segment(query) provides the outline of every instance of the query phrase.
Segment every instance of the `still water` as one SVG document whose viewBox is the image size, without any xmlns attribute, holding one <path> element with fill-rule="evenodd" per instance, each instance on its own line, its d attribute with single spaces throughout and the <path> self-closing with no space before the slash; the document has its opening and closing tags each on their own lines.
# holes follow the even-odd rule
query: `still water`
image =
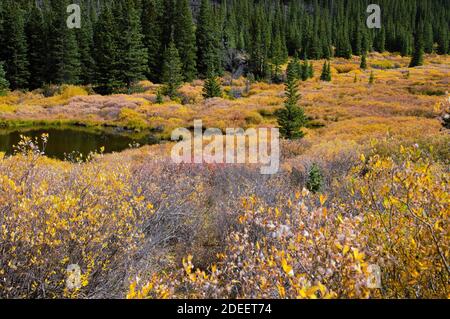
<svg viewBox="0 0 450 319">
<path fill-rule="evenodd" d="M 135 138 L 131 135 L 126 135 L 115 132 L 95 132 L 87 130 L 68 128 L 43 128 L 41 129 L 5 131 L 0 130 L 0 152 L 4 152 L 7 154 L 13 154 L 15 145 L 20 141 L 20 135 L 28 136 L 33 138 L 38 137 L 45 133 L 49 134 L 48 142 L 45 151 L 46 155 L 53 158 L 65 159 L 67 154 L 78 152 L 86 155 L 92 152 L 99 152 L 102 147 L 104 147 L 104 153 L 120 152 L 131 147 L 131 145 L 145 145 L 157 143 L 157 139 L 151 135 L 142 136 Z"/>
</svg>

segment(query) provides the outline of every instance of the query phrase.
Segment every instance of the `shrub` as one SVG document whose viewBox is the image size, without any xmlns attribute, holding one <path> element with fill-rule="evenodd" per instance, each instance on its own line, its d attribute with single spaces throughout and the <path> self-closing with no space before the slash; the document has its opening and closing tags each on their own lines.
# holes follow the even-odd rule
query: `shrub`
<svg viewBox="0 0 450 319">
<path fill-rule="evenodd" d="M 253 112 L 252 113 L 245 117 L 246 124 L 247 123 L 251 125 L 256 124 L 254 125 L 261 124 L 263 122 L 263 118 L 259 113 Z"/>
<path fill-rule="evenodd" d="M 137 243 L 142 237 L 140 215 L 151 211 L 151 205 L 143 200 L 138 193 L 132 194 L 130 169 L 127 164 L 116 163 L 115 170 L 108 169 L 97 163 L 89 163 L 72 165 L 58 164 L 41 156 L 36 142 L 25 138 L 19 145 L 20 153 L 14 157 L 0 160 L 0 200 L 2 204 L 2 213 L 0 217 L 0 245 L 2 252 L 0 259 L 0 271 L 2 278 L 0 285 L 0 298 L 52 298 L 75 297 L 100 297 L 106 295 L 120 295 L 123 288 L 123 280 L 129 270 L 127 268 L 138 248 Z M 71 264 L 77 264 L 81 269 L 81 286 L 73 291 L 66 288 L 66 268 Z"/>
<path fill-rule="evenodd" d="M 123 123 L 125 127 L 135 129 L 142 129 L 147 127 L 147 121 L 144 119 L 142 114 L 132 109 L 124 107 L 120 111 L 118 120 L 122 123 Z"/>
<path fill-rule="evenodd" d="M 315 163 L 314 163 L 309 171 L 308 175 L 308 179 L 306 185 L 307 189 L 313 193 L 316 193 L 320 191 L 323 185 L 323 177 L 319 166 Z"/>
<path fill-rule="evenodd" d="M 354 215 L 362 217 L 362 235 L 368 238 L 367 244 L 370 251 L 370 260 L 381 267 L 382 273 L 383 290 L 379 291 L 384 298 L 445 298 L 448 294 L 448 283 L 450 272 L 448 261 L 450 249 L 448 218 L 450 203 L 449 173 L 438 163 L 433 162 L 428 155 L 416 147 L 408 148 L 401 147 L 399 155 L 395 157 L 383 157 L 376 155 L 366 159 L 362 156 L 362 164 L 355 169 L 355 173 L 362 177 L 353 179 L 352 185 L 353 201 L 344 206 Z"/>
<path fill-rule="evenodd" d="M 336 64 L 334 67 L 339 74 L 345 73 L 349 73 L 350 72 L 358 69 L 358 67 L 356 65 L 352 64 Z"/>
<path fill-rule="evenodd" d="M 65 99 L 68 99 L 77 96 L 83 96 L 88 95 L 88 92 L 83 88 L 78 86 L 68 85 L 66 86 L 61 87 L 61 97 Z"/>
<path fill-rule="evenodd" d="M 400 68 L 400 66 L 399 64 L 395 64 L 391 61 L 387 60 L 376 60 L 371 63 L 371 67 L 375 69 L 379 69 L 383 70 L 390 69 Z"/>
</svg>

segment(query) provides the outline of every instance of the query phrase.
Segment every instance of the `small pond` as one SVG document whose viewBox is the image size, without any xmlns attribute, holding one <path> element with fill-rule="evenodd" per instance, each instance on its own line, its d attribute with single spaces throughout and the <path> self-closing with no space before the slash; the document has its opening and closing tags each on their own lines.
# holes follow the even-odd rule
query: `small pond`
<svg viewBox="0 0 450 319">
<path fill-rule="evenodd" d="M 150 134 L 142 134 L 137 135 L 125 131 L 121 132 L 116 129 L 106 130 L 93 130 L 73 128 L 31 128 L 26 129 L 18 129 L 0 130 L 0 152 L 4 152 L 7 154 L 11 154 L 15 151 L 13 146 L 17 145 L 20 140 L 20 135 L 27 136 L 33 138 L 39 137 L 46 132 L 50 136 L 44 153 L 51 158 L 65 159 L 67 154 L 78 152 L 86 155 L 92 152 L 99 152 L 102 147 L 104 147 L 104 153 L 120 152 L 136 144 L 143 145 L 156 144 L 158 141 L 156 137 Z"/>
</svg>

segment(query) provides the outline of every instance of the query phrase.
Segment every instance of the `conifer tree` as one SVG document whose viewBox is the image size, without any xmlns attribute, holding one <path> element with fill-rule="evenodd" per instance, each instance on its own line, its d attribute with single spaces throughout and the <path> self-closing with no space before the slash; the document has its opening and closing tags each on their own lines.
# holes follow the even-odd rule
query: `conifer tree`
<svg viewBox="0 0 450 319">
<path fill-rule="evenodd" d="M 86 85 L 93 83 L 94 79 L 94 70 L 93 47 L 94 46 L 93 39 L 93 27 L 91 19 L 91 11 L 86 2 L 82 4 L 86 5 L 81 7 L 82 13 L 82 24 L 80 29 L 76 30 L 76 34 L 80 59 L 80 79 L 82 83 Z"/>
<path fill-rule="evenodd" d="M 210 73 L 207 78 L 204 84 L 203 91 L 203 96 L 205 99 L 217 97 L 222 97 L 222 92 L 220 84 L 217 77 L 216 77 L 214 73 Z"/>
<path fill-rule="evenodd" d="M 0 63 L 0 96 L 5 95 L 7 91 L 9 88 L 9 83 L 6 78 L 6 74 L 3 67 L 3 63 Z"/>
<path fill-rule="evenodd" d="M 301 129 L 306 124 L 306 118 L 304 112 L 302 108 L 298 106 L 298 102 L 300 97 L 298 91 L 298 81 L 296 78 L 295 70 L 291 68 L 287 75 L 287 81 L 285 87 L 286 100 L 285 101 L 284 108 L 277 110 L 276 114 L 279 127 L 280 133 L 283 138 L 290 139 L 299 139 L 304 137 L 305 133 Z"/>
<path fill-rule="evenodd" d="M 57 84 L 75 84 L 79 83 L 81 70 L 80 56 L 76 39 L 76 30 L 68 28 L 66 23 L 67 17 L 66 9 L 69 4 L 68 0 L 52 1 L 51 6 L 52 14 L 50 19 L 49 32 L 49 37 L 48 41 L 49 45 L 48 68 L 47 81 Z"/>
<path fill-rule="evenodd" d="M 249 45 L 249 52 L 250 56 L 249 67 L 249 71 L 254 75 L 256 79 L 266 79 L 268 72 L 268 48 L 267 44 L 270 43 L 270 33 L 268 29 L 267 23 L 264 23 L 261 11 L 257 9 L 251 20 L 249 30 L 250 35 L 251 39 Z"/>
<path fill-rule="evenodd" d="M 364 27 L 362 27 L 361 30 L 361 48 L 361 52 L 366 53 L 370 51 L 371 50 L 371 46 L 369 42 L 370 42 L 368 33 Z"/>
<path fill-rule="evenodd" d="M 437 51 L 440 54 L 448 54 L 449 52 L 449 31 L 447 22 L 443 21 L 445 22 L 440 23 L 439 27 L 438 28 L 437 42 L 438 46 Z"/>
<path fill-rule="evenodd" d="M 172 35 L 181 60 L 183 79 L 189 81 L 198 76 L 205 78 L 211 69 L 219 77 L 226 66 L 228 72 L 237 69 L 241 72 L 253 73 L 258 80 L 267 80 L 271 74 L 277 82 L 282 78 L 281 66 L 287 59 L 289 51 L 291 56 L 298 51 L 312 59 L 328 59 L 332 56 L 350 58 L 353 54 L 360 55 L 374 49 L 378 51 L 400 52 L 404 56 L 411 55 L 415 49 L 418 37 L 422 37 L 422 50 L 427 53 L 445 54 L 449 52 L 449 8 L 441 4 L 443 0 L 409 1 L 383 0 L 383 24 L 380 30 L 367 29 L 361 16 L 367 4 L 365 0 L 344 1 L 314 0 L 302 1 L 260 0 L 197 0 L 191 5 L 197 9 L 194 23 L 189 0 L 79 0 L 75 2 L 82 6 L 82 29 L 68 29 L 66 25 L 68 0 L 51 1 L 47 0 L 2 0 L 0 4 L 0 60 L 5 61 L 6 77 L 11 80 L 11 87 L 36 88 L 48 82 L 60 83 L 106 84 L 109 88 L 129 86 L 144 76 L 156 83 L 162 82 L 163 55 L 171 40 Z M 96 29 L 101 14 L 107 6 L 112 12 L 112 26 L 106 40 L 99 39 Z M 104 53 L 93 40 L 93 33 L 97 33 L 96 39 L 103 48 L 112 39 L 112 45 L 107 45 Z M 16 32 L 16 28 L 25 21 L 25 42 L 23 32 Z M 244 57 L 236 66 L 235 57 Z M 13 11 L 19 18 L 10 19 Z M 98 73 L 103 74 L 100 78 L 95 77 Z"/>
<path fill-rule="evenodd" d="M 124 15 L 122 19 L 122 24 L 119 24 L 118 32 L 120 35 L 118 45 L 118 79 L 129 88 L 137 81 L 143 79 L 147 70 L 148 54 L 147 49 L 144 47 L 142 31 L 140 23 L 140 19 L 137 11 L 132 3 L 128 2 L 126 6 L 122 10 Z"/>
<path fill-rule="evenodd" d="M 331 81 L 331 66 L 329 62 L 325 61 L 323 66 L 321 75 L 320 79 L 323 81 Z"/>
<path fill-rule="evenodd" d="M 162 90 L 160 89 L 157 90 L 156 99 L 156 103 L 158 104 L 162 104 L 163 102 L 163 97 Z"/>
<path fill-rule="evenodd" d="M 424 46 L 424 52 L 429 54 L 433 52 L 434 41 L 433 34 L 433 30 L 432 25 L 429 21 L 425 24 L 423 32 Z"/>
<path fill-rule="evenodd" d="M 421 32 L 416 32 L 413 56 L 412 57 L 409 67 L 423 66 L 423 57 L 424 53 L 423 46 L 423 41 L 422 37 Z"/>
<path fill-rule="evenodd" d="M 281 81 L 281 65 L 284 63 L 285 59 L 283 55 L 282 42 L 281 37 L 278 32 L 274 38 L 273 37 L 271 52 L 271 61 L 273 66 L 272 75 L 272 80 L 276 83 L 280 83 Z"/>
<path fill-rule="evenodd" d="M 308 80 L 308 79 L 310 76 L 309 63 L 307 59 L 306 58 L 303 62 L 302 67 L 302 76 L 301 80 L 304 81 Z"/>
<path fill-rule="evenodd" d="M 309 63 L 308 72 L 308 76 L 309 78 L 313 78 L 314 76 L 314 70 L 313 63 L 311 62 Z"/>
<path fill-rule="evenodd" d="M 108 6 L 104 6 L 99 16 L 94 29 L 94 41 L 95 45 L 93 54 L 95 63 L 95 83 L 99 88 L 100 93 L 111 93 L 121 86 L 121 85 L 117 78 L 118 78 L 117 70 L 118 64 L 117 50 L 115 38 L 115 27 L 116 29 L 111 10 Z"/>
<path fill-rule="evenodd" d="M 363 49 L 362 46 L 362 33 L 360 23 L 356 23 L 356 28 L 355 26 L 352 40 L 352 53 L 355 55 L 361 55 Z"/>
<path fill-rule="evenodd" d="M 401 56 L 406 56 L 410 54 L 412 50 L 411 51 L 412 41 L 410 34 L 404 31 L 400 31 L 399 33 L 397 42 L 399 43 L 400 48 L 400 52 Z"/>
<path fill-rule="evenodd" d="M 360 67 L 362 70 L 366 70 L 367 68 L 367 53 L 366 55 L 365 51 L 361 57 L 361 60 Z"/>
<path fill-rule="evenodd" d="M 382 28 L 381 31 L 378 31 L 375 37 L 375 45 L 374 43 L 375 49 L 376 51 L 381 53 L 385 51 L 386 34 L 384 28 Z"/>
<path fill-rule="evenodd" d="M 220 41 L 220 40 L 217 36 L 216 28 L 213 19 L 213 15 L 210 0 L 202 0 L 201 3 L 200 10 L 198 18 L 196 34 L 197 48 L 197 67 L 198 71 L 201 76 L 207 76 L 211 72 L 217 74 L 221 73 Z"/>
<path fill-rule="evenodd" d="M 47 54 L 45 24 L 42 12 L 36 5 L 33 5 L 26 27 L 26 31 L 28 47 L 28 53 L 29 71 L 30 75 L 29 80 L 29 88 L 34 89 L 41 88 L 46 81 L 46 65 L 43 58 L 47 56 Z"/>
<path fill-rule="evenodd" d="M 298 57 L 298 53 L 296 53 L 290 64 L 292 69 L 293 69 L 293 72 L 295 72 L 297 81 L 298 80 L 302 80 L 303 76 L 303 67 L 301 63 L 300 64 L 300 60 Z M 288 67 L 289 69 L 289 64 Z"/>
<path fill-rule="evenodd" d="M 196 48 L 195 27 L 193 22 L 192 15 L 188 0 L 177 0 L 175 12 L 174 31 L 174 38 L 175 44 L 179 52 L 182 65 L 182 73 L 186 82 L 190 82 L 197 76 L 196 59 Z"/>
<path fill-rule="evenodd" d="M 349 34 L 344 30 L 339 33 L 336 51 L 336 56 L 344 58 L 349 59 L 351 58 L 352 54 L 351 44 L 349 38 Z"/>
<path fill-rule="evenodd" d="M 27 87 L 29 77 L 27 53 L 27 43 L 25 33 L 25 29 L 23 13 L 19 5 L 16 1 L 9 1 L 5 3 L 3 15 L 3 33 L 3 46 L 0 50 L 2 50 L 2 58 L 5 63 L 6 79 L 8 80 L 11 89 L 21 89 Z"/>
<path fill-rule="evenodd" d="M 178 90 L 182 83 L 182 66 L 178 51 L 172 39 L 164 54 L 164 59 L 162 72 L 162 81 L 164 85 L 164 94 L 169 96 L 172 99 L 176 98 L 178 94 Z"/>
<path fill-rule="evenodd" d="M 320 167 L 315 163 L 314 162 L 308 173 L 308 177 L 306 185 L 306 187 L 309 191 L 313 193 L 317 193 L 322 189 L 323 185 L 323 176 Z"/>
<path fill-rule="evenodd" d="M 293 57 L 289 62 L 286 69 L 286 76 L 287 78 L 287 74 L 294 74 L 294 76 L 296 80 L 300 80 L 301 79 L 301 75 L 300 77 L 302 71 L 299 72 L 299 69 L 302 69 L 302 67 L 297 57 Z"/>
<path fill-rule="evenodd" d="M 161 37 L 162 32 L 161 29 L 161 11 L 156 0 L 142 0 L 142 13 L 141 19 L 142 23 L 143 43 L 147 51 L 148 68 L 147 69 L 146 75 L 148 79 L 154 82 L 160 82 L 162 71 L 162 65 L 161 61 L 164 50 L 162 46 Z"/>
</svg>

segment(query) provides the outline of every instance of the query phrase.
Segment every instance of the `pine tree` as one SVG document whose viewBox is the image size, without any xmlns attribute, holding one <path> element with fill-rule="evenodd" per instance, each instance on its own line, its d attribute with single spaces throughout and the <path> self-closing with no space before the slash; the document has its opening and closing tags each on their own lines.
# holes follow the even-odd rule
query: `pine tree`
<svg viewBox="0 0 450 319">
<path fill-rule="evenodd" d="M 307 180 L 306 187 L 310 192 L 315 193 L 319 193 L 323 186 L 323 176 L 320 167 L 315 163 L 313 163 L 313 164 L 309 171 Z"/>
<path fill-rule="evenodd" d="M 222 97 L 222 92 L 220 84 L 216 76 L 212 73 L 207 77 L 207 78 L 204 84 L 203 91 L 203 96 L 205 99 L 210 98 L 218 97 Z"/>
<path fill-rule="evenodd" d="M 9 88 L 9 83 L 6 78 L 6 74 L 3 67 L 3 63 L 0 63 L 0 96 L 5 95 L 7 91 Z"/>
<path fill-rule="evenodd" d="M 284 108 L 277 110 L 276 114 L 281 136 L 287 139 L 299 139 L 304 137 L 305 133 L 301 129 L 306 124 L 306 118 L 303 109 L 298 106 L 298 102 L 300 97 L 298 93 L 298 82 L 293 68 L 291 68 L 287 75 L 287 81 L 285 87 L 286 98 Z"/>
<path fill-rule="evenodd" d="M 139 15 L 133 4 L 128 2 L 125 8 L 122 8 L 124 16 L 122 19 L 123 23 L 119 25 L 118 31 L 120 35 L 118 46 L 118 79 L 129 88 L 137 81 L 143 79 L 147 70 L 148 56 L 147 57 L 148 52 L 143 43 L 143 38 Z"/>
<path fill-rule="evenodd" d="M 360 55 L 361 55 L 363 49 L 362 46 L 362 33 L 360 23 L 356 23 L 356 26 L 354 30 L 352 41 L 352 53 L 359 56 Z"/>
<path fill-rule="evenodd" d="M 302 69 L 302 67 L 300 63 L 299 62 L 298 58 L 294 57 L 289 62 L 287 66 L 286 72 L 286 76 L 287 78 L 287 74 L 294 74 L 294 76 L 296 80 L 300 80 L 302 78 L 298 76 L 301 75 L 301 70 L 299 73 L 299 69 Z"/>
<path fill-rule="evenodd" d="M 311 62 L 309 63 L 308 72 L 308 76 L 309 78 L 313 78 L 314 76 L 314 70 L 313 63 Z"/>
<path fill-rule="evenodd" d="M 267 25 L 263 19 L 261 11 L 257 9 L 250 22 L 249 33 L 250 38 L 249 43 L 249 56 L 250 54 L 249 69 L 250 73 L 252 73 L 256 79 L 265 79 L 268 74 L 268 43 L 270 43 L 270 32 Z"/>
<path fill-rule="evenodd" d="M 3 41 L 2 55 L 2 59 L 5 61 L 6 73 L 6 78 L 10 84 L 10 89 L 22 89 L 27 87 L 29 77 L 27 53 L 27 45 L 25 33 L 25 28 L 23 14 L 17 2 L 13 1 L 9 1 L 5 3 L 3 15 L 4 16 L 3 27 L 4 36 Z"/>
<path fill-rule="evenodd" d="M 94 79 L 94 70 L 93 47 L 94 46 L 93 39 L 93 28 L 91 19 L 90 14 L 90 9 L 87 5 L 87 3 L 82 3 L 86 5 L 81 8 L 82 12 L 82 25 L 80 29 L 76 30 L 76 34 L 80 59 L 80 79 L 83 84 L 87 85 L 93 83 Z"/>
<path fill-rule="evenodd" d="M 182 83 L 182 66 L 178 51 L 172 39 L 169 45 L 165 52 L 164 57 L 163 68 L 162 81 L 164 85 L 164 94 L 169 96 L 172 99 L 176 98 L 178 94 L 178 90 Z"/>
<path fill-rule="evenodd" d="M 404 31 L 401 31 L 398 36 L 398 41 L 400 48 L 400 52 L 401 56 L 406 56 L 410 54 L 411 54 L 412 49 L 411 51 L 412 42 L 411 37 L 409 33 Z"/>
<path fill-rule="evenodd" d="M 290 64 L 291 64 L 292 71 L 295 72 L 297 81 L 298 80 L 301 80 L 303 77 L 303 68 L 297 53 L 296 53 Z M 288 67 L 289 69 L 289 64 Z"/>
<path fill-rule="evenodd" d="M 28 57 L 29 67 L 28 69 L 30 73 L 29 82 L 28 86 L 32 89 L 41 88 L 46 81 L 46 65 L 43 61 L 47 54 L 46 39 L 46 35 L 43 15 L 41 10 L 35 5 L 33 4 L 26 27 L 26 31 L 28 47 Z"/>
<path fill-rule="evenodd" d="M 437 52 L 444 55 L 449 53 L 449 34 L 448 25 L 445 21 L 439 24 L 438 30 L 437 41 L 438 45 Z"/>
<path fill-rule="evenodd" d="M 282 42 L 281 36 L 280 35 L 278 31 L 272 42 L 271 53 L 271 61 L 273 66 L 272 75 L 272 80 L 276 83 L 280 83 L 281 81 L 281 66 L 285 61 L 285 59 L 283 55 Z"/>
<path fill-rule="evenodd" d="M 52 13 L 50 21 L 49 32 L 48 30 L 49 37 L 48 41 L 49 45 L 48 56 L 47 81 L 57 84 L 79 84 L 81 69 L 80 57 L 76 37 L 75 29 L 68 29 L 66 22 L 67 18 L 66 9 L 69 4 L 69 0 L 61 0 L 52 2 L 51 3 L 51 7 Z"/>
<path fill-rule="evenodd" d="M 425 25 L 423 33 L 424 45 L 424 52 L 429 54 L 433 52 L 434 43 L 433 32 L 432 24 L 429 22 L 428 21 Z"/>
<path fill-rule="evenodd" d="M 164 102 L 163 97 L 162 91 L 163 90 L 159 89 L 157 91 L 156 97 L 156 101 L 154 101 L 158 104 L 162 104 Z"/>
<path fill-rule="evenodd" d="M 147 54 L 148 66 L 146 74 L 148 79 L 154 82 L 160 82 L 162 71 L 161 63 L 163 50 L 161 39 L 161 14 L 160 9 L 156 0 L 143 0 L 142 7 L 142 14 L 141 18 L 142 24 L 143 41 L 144 45 L 147 50 Z"/>
<path fill-rule="evenodd" d="M 175 12 L 174 31 L 174 38 L 175 44 L 179 52 L 182 65 L 182 73 L 186 82 L 190 82 L 197 76 L 196 59 L 196 46 L 195 27 L 192 19 L 192 15 L 188 0 L 177 0 Z"/>
<path fill-rule="evenodd" d="M 423 58 L 424 53 L 423 46 L 423 41 L 422 37 L 421 32 L 416 32 L 415 40 L 414 49 L 413 55 L 409 66 L 411 69 L 411 67 L 422 66 L 424 57 Z"/>
<path fill-rule="evenodd" d="M 321 75 L 320 79 L 323 81 L 327 81 L 330 82 L 331 80 L 331 66 L 329 62 L 325 61 L 324 65 L 323 66 Z"/>
<path fill-rule="evenodd" d="M 305 59 L 303 62 L 302 67 L 302 81 L 307 81 L 310 75 L 309 67 L 309 63 L 308 60 Z"/>
<path fill-rule="evenodd" d="M 376 51 L 381 53 L 385 51 L 386 34 L 384 28 L 382 28 L 381 31 L 378 31 L 375 37 L 375 42 L 374 46 Z"/>
<path fill-rule="evenodd" d="M 114 32 L 116 27 L 113 18 L 111 10 L 108 6 L 104 6 L 99 16 L 94 29 L 94 41 L 95 45 L 93 54 L 95 63 L 95 83 L 98 87 L 100 93 L 109 94 L 121 86 L 121 85 L 117 78 L 118 56 L 117 58 L 118 52 L 117 51 Z"/>
<path fill-rule="evenodd" d="M 367 68 L 367 56 L 365 52 L 364 52 L 361 58 L 360 68 L 363 70 L 366 70 Z"/>
<path fill-rule="evenodd" d="M 320 79 L 322 81 L 326 81 L 327 77 L 327 62 L 325 61 L 323 65 Z"/>
<path fill-rule="evenodd" d="M 196 34 L 197 48 L 197 66 L 200 76 L 206 76 L 211 72 L 217 74 L 221 73 L 220 41 L 217 35 L 216 28 L 213 20 L 213 16 L 210 0 L 202 0 L 201 3 L 200 10 L 198 18 Z"/>
</svg>

